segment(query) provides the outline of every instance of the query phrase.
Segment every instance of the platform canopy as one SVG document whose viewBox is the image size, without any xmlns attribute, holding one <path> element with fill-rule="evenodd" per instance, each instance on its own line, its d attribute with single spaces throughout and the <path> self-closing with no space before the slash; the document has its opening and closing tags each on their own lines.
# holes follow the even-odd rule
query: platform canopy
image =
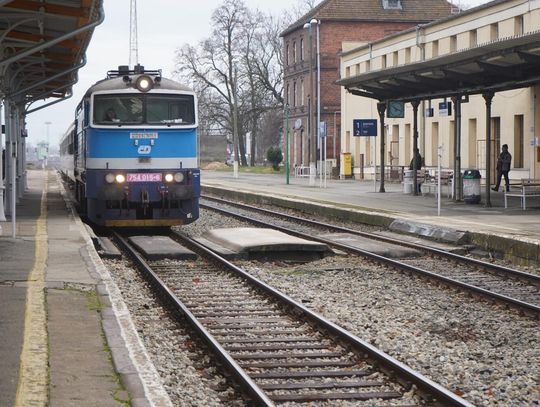
<svg viewBox="0 0 540 407">
<path fill-rule="evenodd" d="M 59 101 L 71 95 L 72 87 L 77 81 L 78 70 L 86 63 L 85 54 L 95 27 L 104 20 L 103 0 L 58 0 L 54 1 L 44 0 L 0 0 L 0 99 L 6 99 L 15 103 L 21 107 L 28 106 L 37 100 L 55 98 Z"/>
<path fill-rule="evenodd" d="M 392 100 L 410 101 L 440 98 L 464 95 L 479 94 L 490 91 L 494 92 L 525 87 L 540 82 L 540 31 L 524 35 L 500 39 L 471 48 L 423 61 L 368 72 L 338 80 L 337 84 L 343 86 L 353 94 L 383 101 Z"/>
</svg>

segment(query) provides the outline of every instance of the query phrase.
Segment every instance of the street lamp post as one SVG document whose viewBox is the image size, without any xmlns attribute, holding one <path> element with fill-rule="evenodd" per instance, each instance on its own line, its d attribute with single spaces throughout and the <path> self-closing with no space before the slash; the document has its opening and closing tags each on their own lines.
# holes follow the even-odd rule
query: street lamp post
<svg viewBox="0 0 540 407">
<path fill-rule="evenodd" d="M 7 164 L 4 160 L 6 159 L 2 156 L 3 154 L 3 147 L 2 132 L 0 132 L 0 222 L 4 222 L 6 221 L 4 205 L 4 192 L 5 186 L 4 188 L 3 178 L 5 175 L 3 171 L 4 165 L 7 169 Z M 1 103 L 0 105 L 0 126 L 1 128 L 2 117 L 3 111 Z M 0 234 L 1 232 L 1 225 L 0 227 Z"/>
<path fill-rule="evenodd" d="M 286 143 L 285 147 L 286 163 L 285 167 L 286 175 L 286 183 L 288 186 L 290 181 L 289 178 L 289 107 L 287 103 L 284 108 L 285 112 L 285 120 L 286 138 L 285 143 Z"/>
<path fill-rule="evenodd" d="M 49 137 L 50 125 L 53 123 L 49 121 L 47 121 L 44 123 L 46 126 L 46 135 L 47 147 L 46 155 L 44 158 L 44 169 L 46 169 L 48 164 L 49 148 Z"/>
<path fill-rule="evenodd" d="M 320 174 L 320 187 L 322 187 L 323 167 L 323 145 L 321 137 L 321 132 L 320 107 L 321 103 L 320 98 L 320 60 L 320 20 L 312 19 L 310 22 L 311 25 L 316 24 L 317 30 L 317 142 L 319 147 Z"/>
<path fill-rule="evenodd" d="M 320 21 L 314 18 L 309 21 L 311 22 L 303 24 L 305 29 L 311 29 L 314 24 L 317 28 L 317 45 L 316 43 L 317 51 L 317 84 L 316 88 L 317 106 L 317 112 L 316 135 L 317 140 L 312 142 L 312 152 L 310 155 L 314 162 L 310 163 L 310 186 L 315 186 L 316 166 L 316 147 L 318 144 L 320 151 L 320 161 L 322 167 L 322 144 L 320 138 L 320 30 L 319 32 Z M 320 185 L 322 188 L 322 173 L 321 171 Z M 311 65 L 310 67 L 310 72 L 312 72 Z M 312 46 L 310 46 L 310 50 L 312 50 Z M 313 60 L 311 56 L 309 60 Z M 311 30 L 310 32 L 310 38 L 311 36 Z"/>
</svg>

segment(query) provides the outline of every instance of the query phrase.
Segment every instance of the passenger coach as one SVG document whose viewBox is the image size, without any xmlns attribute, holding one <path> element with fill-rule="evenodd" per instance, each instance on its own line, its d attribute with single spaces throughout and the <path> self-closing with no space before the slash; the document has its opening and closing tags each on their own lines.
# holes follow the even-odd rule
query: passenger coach
<svg viewBox="0 0 540 407">
<path fill-rule="evenodd" d="M 146 71 L 139 65 L 132 70 L 127 67 L 121 67 L 116 71 L 108 71 L 107 78 L 90 87 L 76 110 L 75 120 L 60 142 L 62 173 L 73 181 L 77 200 L 90 221 L 104 226 L 167 226 L 191 223 L 199 217 L 200 175 L 198 167 L 197 114 L 197 101 L 195 93 L 179 83 L 162 77 L 161 71 Z"/>
</svg>

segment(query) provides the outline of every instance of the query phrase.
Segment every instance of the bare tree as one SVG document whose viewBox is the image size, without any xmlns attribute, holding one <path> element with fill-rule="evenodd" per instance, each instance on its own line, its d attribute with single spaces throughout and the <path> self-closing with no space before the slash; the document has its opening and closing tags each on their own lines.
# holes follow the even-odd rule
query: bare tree
<svg viewBox="0 0 540 407">
<path fill-rule="evenodd" d="M 246 28 L 247 9 L 242 0 L 225 0 L 221 7 L 215 10 L 212 16 L 212 22 L 213 30 L 210 38 L 201 42 L 197 48 L 186 44 L 177 51 L 177 73 L 188 77 L 198 84 L 203 91 L 210 91 L 218 98 L 213 100 L 220 102 L 227 107 L 225 112 L 218 105 L 214 104 L 213 108 L 219 111 L 220 117 L 231 131 L 234 148 L 235 158 L 242 157 L 242 165 L 246 165 L 243 138 L 239 132 L 239 102 L 238 98 L 242 72 L 239 67 L 242 55 L 242 38 Z"/>
<path fill-rule="evenodd" d="M 247 9 L 243 0 L 224 0 L 223 4 L 215 10 L 212 16 L 211 23 L 213 29 L 210 37 L 195 46 L 185 44 L 176 51 L 176 74 L 191 82 L 199 96 L 199 114 L 201 130 L 209 134 L 217 133 L 231 135 L 236 160 L 240 159 L 241 166 L 247 165 L 246 155 L 245 134 L 251 132 L 251 157 L 250 164 L 254 165 L 259 150 L 259 134 L 271 134 L 275 136 L 262 138 L 262 142 L 269 139 L 275 139 L 279 133 L 280 121 L 275 119 L 283 109 L 283 58 L 280 32 L 300 15 L 315 4 L 318 0 L 299 0 L 292 14 L 285 14 L 280 18 Z"/>
</svg>

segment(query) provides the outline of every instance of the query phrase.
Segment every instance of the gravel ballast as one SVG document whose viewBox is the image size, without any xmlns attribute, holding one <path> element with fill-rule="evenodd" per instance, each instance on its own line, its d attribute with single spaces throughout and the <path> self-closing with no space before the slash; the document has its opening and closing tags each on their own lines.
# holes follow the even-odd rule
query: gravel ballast
<svg viewBox="0 0 540 407">
<path fill-rule="evenodd" d="M 306 264 L 294 265 L 284 262 L 236 262 L 249 272 L 419 372 L 478 406 L 539 406 L 540 353 L 538 321 L 519 312 L 424 279 L 388 269 L 358 257 L 337 255 Z M 106 261 L 107 265 L 121 290 L 143 341 L 175 405 L 182 406 L 228 406 L 243 405 L 216 369 L 194 338 L 157 303 L 140 277 L 124 261 Z M 211 228 L 251 226 L 246 223 L 219 215 L 211 211 L 201 210 L 201 218 L 194 223 L 180 229 L 195 238 Z M 353 406 L 354 401 L 332 405 Z M 323 403 L 311 403 L 317 407 Z M 223 401 L 230 398 L 237 401 Z"/>
</svg>

